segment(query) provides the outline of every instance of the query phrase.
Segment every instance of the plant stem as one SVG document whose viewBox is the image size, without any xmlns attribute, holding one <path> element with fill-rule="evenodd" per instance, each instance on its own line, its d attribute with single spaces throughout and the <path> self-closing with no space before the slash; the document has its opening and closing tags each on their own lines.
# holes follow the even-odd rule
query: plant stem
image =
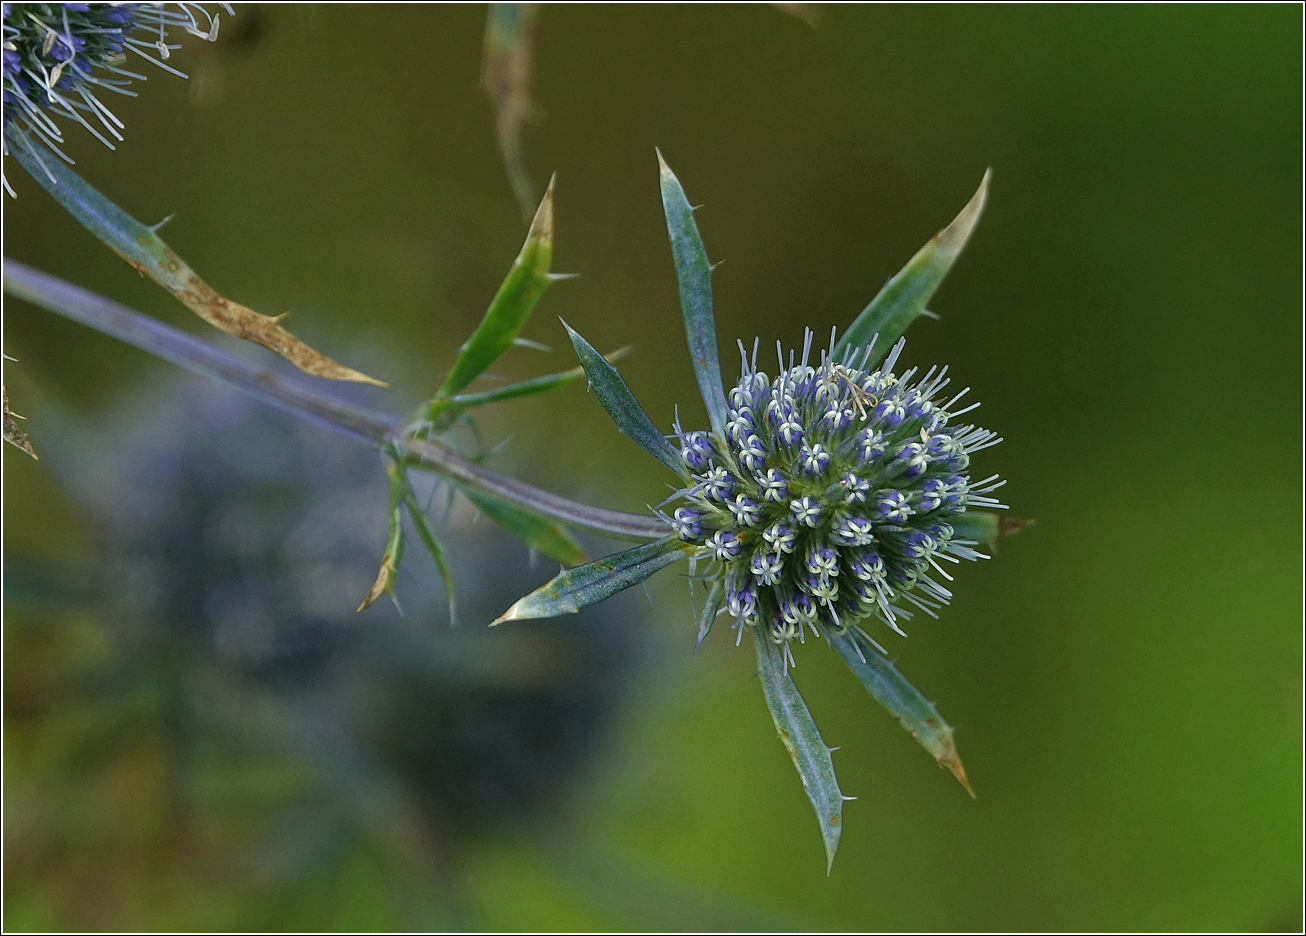
<svg viewBox="0 0 1306 936">
<path fill-rule="evenodd" d="M 529 511 L 575 529 L 638 542 L 666 537 L 668 528 L 656 518 L 604 509 L 570 500 L 490 470 L 462 456 L 440 441 L 403 438 L 405 420 L 327 395 L 298 378 L 292 379 L 233 355 L 187 333 L 106 298 L 5 257 L 3 265 L 4 292 L 71 319 L 205 377 L 225 382 L 285 411 L 340 432 L 360 442 L 375 446 L 393 443 L 424 467 L 462 488 L 469 488 L 511 501 Z"/>
</svg>

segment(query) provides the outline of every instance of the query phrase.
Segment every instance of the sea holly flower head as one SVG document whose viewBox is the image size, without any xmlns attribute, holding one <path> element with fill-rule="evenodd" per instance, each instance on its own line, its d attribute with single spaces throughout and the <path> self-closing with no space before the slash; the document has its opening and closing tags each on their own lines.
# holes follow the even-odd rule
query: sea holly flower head
<svg viewBox="0 0 1306 936">
<path fill-rule="evenodd" d="M 895 628 L 912 613 L 905 603 L 930 615 L 953 596 L 943 582 L 953 578 L 940 563 L 981 558 L 974 541 L 958 535 L 950 521 L 972 507 L 1001 507 L 990 493 L 1002 484 L 994 476 L 974 483 L 967 473 L 970 455 L 1001 441 L 992 431 L 956 421 L 979 404 L 959 405 L 967 390 L 946 397 L 947 368 L 931 368 L 917 380 L 915 368 L 894 374 L 905 341 L 901 339 L 879 367 L 868 366 L 874 344 L 835 356 L 835 335 L 817 366 L 811 366 L 812 335 L 809 330 L 800 359 L 777 348 L 777 371 L 774 379 L 758 368 L 756 341 L 750 355 L 741 341 L 741 376 L 728 395 L 725 438 L 675 428 L 689 483 L 680 493 L 686 503 L 665 517 L 680 539 L 701 549 L 696 554 L 713 562 L 705 578 L 723 580 L 726 609 L 734 609 L 739 642 L 745 627 L 762 627 L 792 662 L 789 642 L 825 632 L 840 634 L 870 616 Z"/>
<path fill-rule="evenodd" d="M 166 62 L 180 45 L 168 41 L 168 28 L 177 28 L 210 42 L 217 39 L 220 16 L 197 3 L 3 3 L 2 10 L 3 123 L 7 130 L 11 123 L 32 134 L 67 161 L 72 162 L 59 148 L 64 138 L 56 117 L 76 122 L 112 150 L 114 140 L 122 141 L 123 123 L 104 102 L 113 95 L 136 96 L 131 82 L 146 80 L 146 76 L 130 69 L 129 53 L 181 78 L 187 76 Z M 230 4 L 218 4 L 230 15 Z"/>
<path fill-rule="evenodd" d="M 654 426 L 617 370 L 571 327 L 566 327 L 597 398 L 621 430 L 680 477 L 681 486 L 658 512 L 668 534 L 661 539 L 561 573 L 554 580 L 517 602 L 495 622 L 553 616 L 602 600 L 684 557 L 691 561 L 691 578 L 708 586 L 697 627 L 700 644 L 720 613 L 733 616 L 737 643 L 751 631 L 767 706 L 818 816 L 829 864 L 841 837 L 843 801 L 827 747 L 791 676 L 794 640 L 824 637 L 868 690 L 969 790 L 950 727 L 932 704 L 901 675 L 860 623 L 874 617 L 895 630 L 917 610 L 931 615 L 952 597 L 944 564 L 984 557 L 975 547 L 993 540 L 1002 528 L 990 510 L 1003 507 L 991 494 L 1003 483 L 994 476 L 973 480 L 970 457 L 1000 441 L 996 434 L 962 419 L 979 405 L 962 403 L 969 388 L 951 394 L 946 368 L 898 370 L 905 329 L 918 317 L 963 248 L 984 206 L 989 176 L 959 216 L 914 256 L 840 336 L 833 330 L 828 348 L 813 356 L 813 334 L 807 330 L 801 354 L 778 352 L 774 377 L 759 367 L 757 341 L 750 354 L 741 341 L 741 376 L 728 392 L 721 379 L 708 258 L 684 189 L 662 161 L 661 187 L 690 355 L 709 419 L 707 430 L 683 429 L 677 416 L 671 437 Z"/>
</svg>

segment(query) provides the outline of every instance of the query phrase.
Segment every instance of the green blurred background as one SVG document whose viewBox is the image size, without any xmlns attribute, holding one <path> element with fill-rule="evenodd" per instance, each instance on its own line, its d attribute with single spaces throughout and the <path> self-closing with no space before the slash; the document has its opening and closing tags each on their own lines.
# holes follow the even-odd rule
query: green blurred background
<svg viewBox="0 0 1306 936">
<path fill-rule="evenodd" d="M 602 348 L 635 345 L 621 370 L 658 425 L 705 423 L 682 336 L 652 149 L 659 146 L 686 186 L 714 261 L 717 319 L 729 378 L 735 337 L 790 344 L 848 323 L 883 282 L 969 199 L 987 166 L 995 172 L 988 207 L 970 246 L 908 340 L 908 363 L 947 363 L 984 404 L 980 421 L 1007 438 L 975 467 L 1003 474 L 1012 515 L 1039 521 L 981 568 L 964 568 L 942 621 L 916 620 L 907 640 L 880 633 L 905 673 L 952 719 L 979 800 L 971 801 L 820 646 L 802 650 L 796 677 L 829 743 L 849 804 L 842 849 L 827 880 L 817 825 L 752 679 L 752 652 L 733 648 L 724 627 L 696 655 L 684 580 L 663 572 L 643 621 L 656 643 L 604 740 L 547 809 L 470 838 L 441 860 L 454 923 L 403 898 L 425 873 L 385 836 L 367 838 L 332 867 L 308 871 L 284 900 L 146 819 L 160 768 L 144 755 L 111 771 L 39 753 L 81 730 L 74 704 L 15 705 L 12 688 L 53 679 L 100 643 L 96 607 L 60 617 L 10 603 L 6 616 L 5 921 L 8 928 L 760 928 L 982 930 L 1300 929 L 1302 923 L 1301 348 L 1301 8 L 1281 7 L 825 7 L 815 28 L 770 6 L 548 6 L 538 22 L 526 160 L 537 187 L 557 171 L 555 268 L 581 274 L 547 293 L 526 333 L 556 350 L 512 352 L 498 369 L 513 379 L 571 366 L 558 314 Z M 523 232 L 479 79 L 484 7 L 239 6 L 213 47 L 186 39 L 187 83 L 153 72 L 139 99 L 117 107 L 128 137 L 115 154 L 69 129 L 79 173 L 147 223 L 173 213 L 167 241 L 219 290 L 267 314 L 292 309 L 291 329 L 333 355 L 392 381 L 395 412 L 433 390 L 516 254 Z M 662 467 L 617 433 L 592 396 L 575 389 L 487 412 L 479 426 L 490 443 L 512 436 L 494 464 L 552 488 L 635 512 L 665 495 Z M 5 302 L 6 384 L 39 452 L 59 419 L 91 423 L 169 367 L 29 305 Z M 5 253 L 201 334 L 202 325 L 86 234 L 9 161 L 18 199 L 4 204 Z M 83 568 L 97 556 L 90 524 L 45 466 L 4 449 L 5 562 Z M 80 817 L 55 834 L 49 815 Z"/>
</svg>

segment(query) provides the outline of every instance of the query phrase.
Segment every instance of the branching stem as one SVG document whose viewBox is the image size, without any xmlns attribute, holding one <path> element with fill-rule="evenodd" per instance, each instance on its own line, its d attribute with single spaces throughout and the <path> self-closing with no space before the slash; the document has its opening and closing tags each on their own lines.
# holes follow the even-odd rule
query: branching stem
<svg viewBox="0 0 1306 936">
<path fill-rule="evenodd" d="M 634 541 L 657 540 L 667 535 L 667 527 L 656 518 L 610 510 L 573 501 L 492 471 L 462 456 L 438 440 L 404 439 L 405 420 L 327 395 L 301 378 L 289 378 L 222 350 L 179 329 L 128 308 L 116 302 L 5 257 L 3 264 L 4 292 L 71 319 L 205 377 L 225 382 L 285 411 L 348 435 L 356 440 L 377 447 L 393 442 L 406 452 L 412 465 L 429 470 L 461 487 L 474 489 L 509 500 L 531 512 L 553 520 L 571 528 Z"/>
</svg>

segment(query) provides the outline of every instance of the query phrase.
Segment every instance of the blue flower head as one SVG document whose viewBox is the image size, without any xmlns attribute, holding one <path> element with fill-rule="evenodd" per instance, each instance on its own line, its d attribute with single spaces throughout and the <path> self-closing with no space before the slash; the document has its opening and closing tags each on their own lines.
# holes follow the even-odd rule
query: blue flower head
<svg viewBox="0 0 1306 936">
<path fill-rule="evenodd" d="M 129 69 L 129 52 L 172 74 L 187 77 L 166 61 L 180 45 L 168 43 L 167 30 L 173 26 L 211 42 L 217 38 L 220 17 L 196 3 L 3 3 L 2 8 L 3 121 L 6 131 L 13 125 L 34 135 L 68 162 L 72 162 L 59 148 L 64 136 L 55 118 L 75 121 L 112 150 L 112 139 L 121 141 L 123 124 L 104 102 L 113 95 L 136 96 L 130 85 L 147 77 Z M 230 14 L 229 4 L 219 4 Z"/>
<path fill-rule="evenodd" d="M 750 355 L 741 341 L 742 368 L 738 384 L 729 391 L 723 435 L 674 429 L 690 484 L 679 493 L 685 503 L 667 518 L 676 535 L 712 563 L 705 577 L 724 581 L 725 607 L 735 616 L 740 638 L 744 627 L 760 627 L 778 645 L 827 631 L 837 634 L 871 616 L 894 628 L 912 613 L 903 603 L 930 614 L 951 598 L 948 573 L 941 563 L 981 558 L 976 541 L 959 536 L 950 522 L 970 508 L 1002 507 L 989 494 L 1003 483 L 992 477 L 973 482 L 969 473 L 970 455 L 1001 441 L 992 431 L 957 421 L 979 404 L 959 405 L 967 390 L 947 396 L 947 368 L 931 368 L 917 380 L 915 368 L 894 375 L 904 344 L 901 338 L 879 367 L 868 366 L 874 344 L 836 356 L 834 339 L 814 367 L 810 330 L 799 359 L 777 347 L 777 371 L 774 379 L 758 369 L 756 341 Z"/>
</svg>

